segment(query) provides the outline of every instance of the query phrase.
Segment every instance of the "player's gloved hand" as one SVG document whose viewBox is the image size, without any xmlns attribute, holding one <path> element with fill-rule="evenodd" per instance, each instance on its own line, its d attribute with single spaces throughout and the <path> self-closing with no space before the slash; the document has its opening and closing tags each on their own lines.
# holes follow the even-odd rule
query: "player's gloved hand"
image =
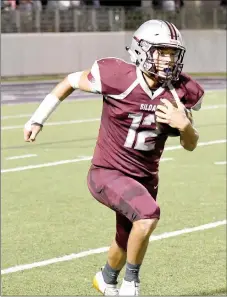
<svg viewBox="0 0 227 297">
<path fill-rule="evenodd" d="M 33 123 L 30 121 L 29 121 L 25 124 L 24 129 L 24 141 L 27 142 L 34 142 L 37 136 L 42 129 L 43 125 L 42 125 L 38 123 Z"/>
<path fill-rule="evenodd" d="M 167 124 L 173 128 L 176 128 L 182 131 L 190 124 L 190 120 L 188 118 L 186 113 L 185 106 L 180 102 L 175 101 L 176 103 L 176 108 L 169 100 L 165 99 L 161 99 L 161 101 L 165 104 L 163 105 L 158 105 L 155 113 L 156 117 L 156 121 L 160 123 L 164 123 Z"/>
</svg>

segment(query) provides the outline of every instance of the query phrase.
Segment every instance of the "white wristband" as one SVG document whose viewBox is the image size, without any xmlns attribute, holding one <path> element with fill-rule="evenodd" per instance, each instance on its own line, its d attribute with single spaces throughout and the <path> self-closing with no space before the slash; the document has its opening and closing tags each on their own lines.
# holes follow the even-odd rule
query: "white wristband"
<svg viewBox="0 0 227 297">
<path fill-rule="evenodd" d="M 30 120 L 25 124 L 25 128 L 28 130 L 31 130 L 31 127 L 32 123 L 37 123 L 41 125 L 43 125 L 47 119 L 50 115 L 56 108 L 61 102 L 56 96 L 52 94 L 48 94 L 44 99 L 38 108 L 32 116 Z"/>
</svg>

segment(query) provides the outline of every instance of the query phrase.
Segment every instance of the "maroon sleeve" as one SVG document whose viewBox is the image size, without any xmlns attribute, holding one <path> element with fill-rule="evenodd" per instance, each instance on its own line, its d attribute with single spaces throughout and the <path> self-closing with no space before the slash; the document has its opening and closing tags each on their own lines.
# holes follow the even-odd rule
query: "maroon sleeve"
<svg viewBox="0 0 227 297">
<path fill-rule="evenodd" d="M 119 95 L 125 92 L 131 84 L 135 78 L 134 73 L 135 73 L 134 69 L 134 65 L 127 63 L 121 59 L 113 58 L 104 58 L 96 61 L 92 66 L 91 71 L 88 75 L 88 80 L 91 82 L 93 90 L 104 95 Z"/>
<path fill-rule="evenodd" d="M 201 107 L 203 97 L 204 93 L 204 89 L 194 80 L 191 77 L 184 75 L 185 76 L 184 85 L 184 93 L 185 93 L 184 97 L 185 101 L 185 105 L 187 109 L 199 110 Z"/>
</svg>

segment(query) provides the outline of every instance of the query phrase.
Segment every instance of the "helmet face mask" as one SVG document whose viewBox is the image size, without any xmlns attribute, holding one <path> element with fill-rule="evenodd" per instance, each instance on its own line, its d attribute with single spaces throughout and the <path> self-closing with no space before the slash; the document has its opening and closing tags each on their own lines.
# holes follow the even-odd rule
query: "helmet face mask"
<svg viewBox="0 0 227 297">
<path fill-rule="evenodd" d="M 141 45 L 141 49 L 146 53 L 146 59 L 143 64 L 143 71 L 149 76 L 156 75 L 160 81 L 165 80 L 172 80 L 174 81 L 178 79 L 183 67 L 183 61 L 185 50 L 179 48 L 171 47 L 168 45 L 152 45 L 142 39 Z"/>
<path fill-rule="evenodd" d="M 175 39 L 174 39 L 165 22 L 156 20 L 145 22 L 136 32 L 133 37 L 131 48 L 129 50 L 131 57 L 132 62 L 134 62 L 141 70 L 143 72 L 149 76 L 155 76 L 156 79 L 161 82 L 172 81 L 177 81 L 182 70 L 183 66 L 183 62 L 185 51 L 180 33 L 174 26 L 175 34 Z"/>
</svg>

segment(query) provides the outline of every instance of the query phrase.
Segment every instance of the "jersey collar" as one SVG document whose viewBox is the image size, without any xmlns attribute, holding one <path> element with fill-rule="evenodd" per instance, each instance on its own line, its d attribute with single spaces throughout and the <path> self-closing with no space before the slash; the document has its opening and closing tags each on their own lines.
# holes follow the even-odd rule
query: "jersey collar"
<svg viewBox="0 0 227 297">
<path fill-rule="evenodd" d="M 140 84 L 140 85 L 144 91 L 152 101 L 154 99 L 158 96 L 161 95 L 164 91 L 165 89 L 163 84 L 161 87 L 160 87 L 154 92 L 152 92 L 150 88 L 148 86 L 144 78 L 141 70 L 137 67 L 136 68 L 137 78 Z"/>
</svg>

